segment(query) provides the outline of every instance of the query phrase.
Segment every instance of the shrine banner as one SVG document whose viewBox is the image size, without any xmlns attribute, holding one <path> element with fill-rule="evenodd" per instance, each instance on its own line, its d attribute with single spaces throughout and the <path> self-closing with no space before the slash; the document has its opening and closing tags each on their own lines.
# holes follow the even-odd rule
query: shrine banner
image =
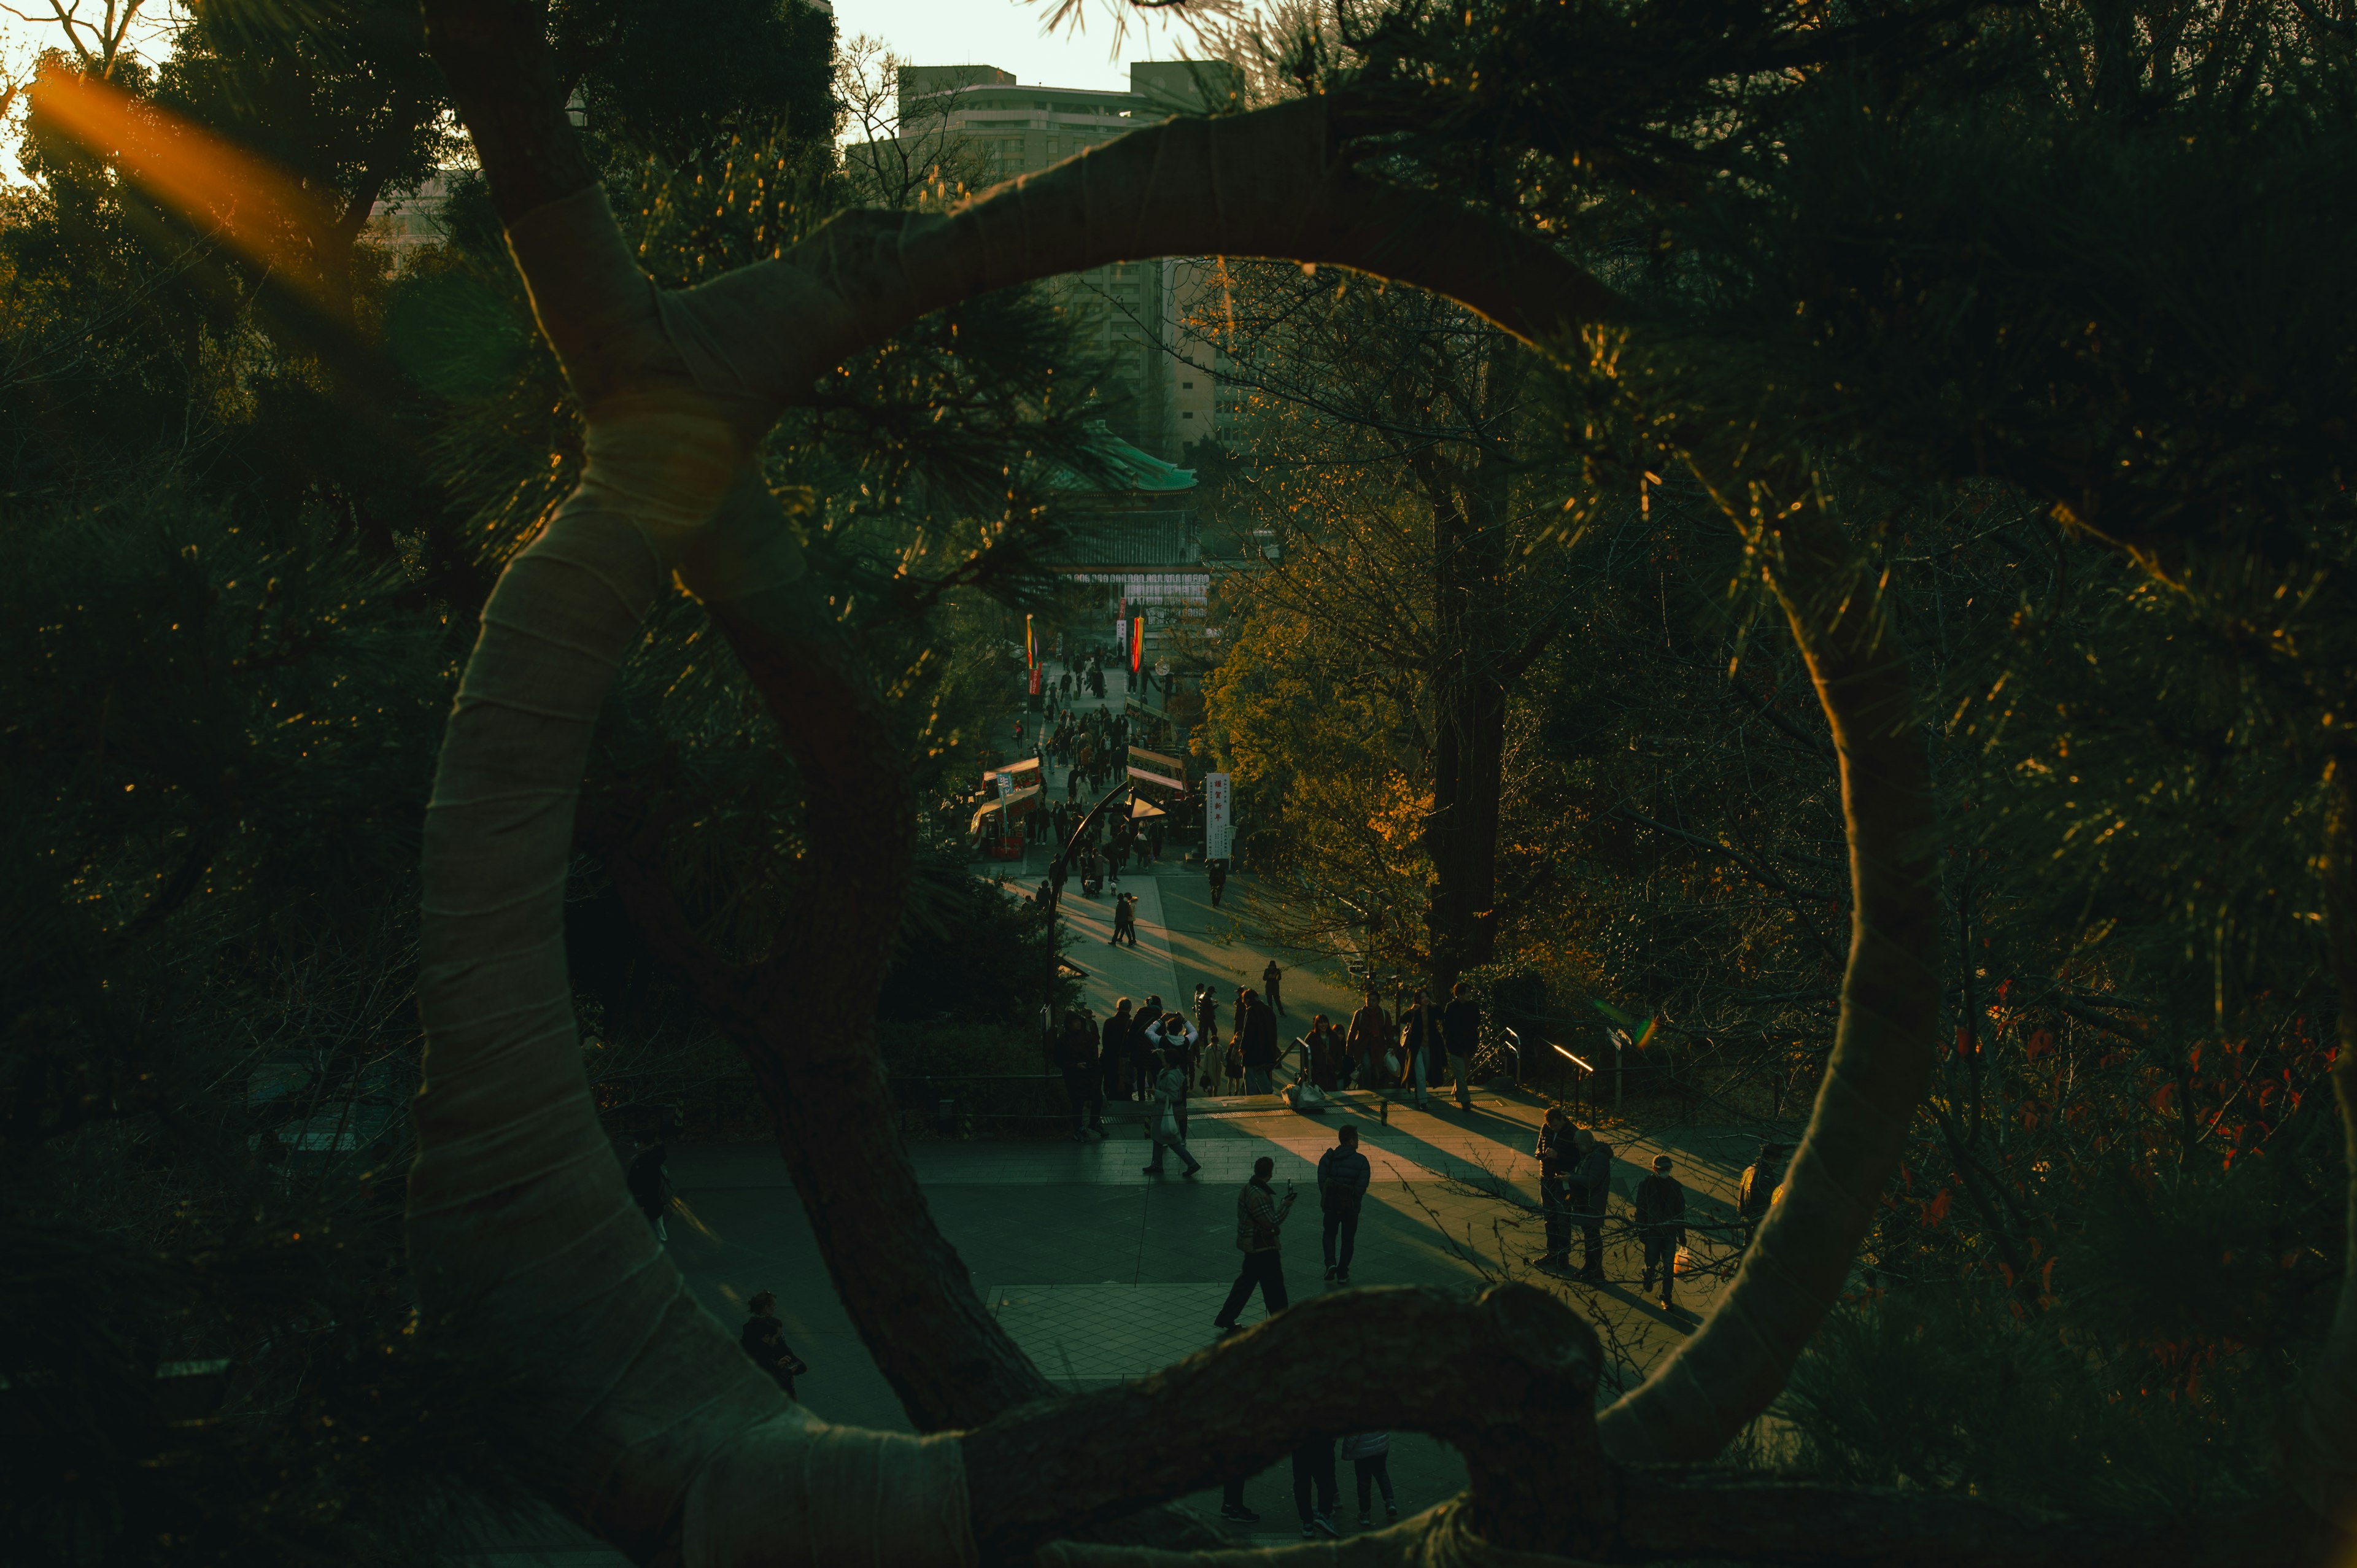
<svg viewBox="0 0 2357 1568">
<path fill-rule="evenodd" d="M 1233 832 L 1232 798 L 1229 774 L 1211 773 L 1204 778 L 1205 854 L 1208 860 L 1229 859 L 1232 855 Z"/>
</svg>

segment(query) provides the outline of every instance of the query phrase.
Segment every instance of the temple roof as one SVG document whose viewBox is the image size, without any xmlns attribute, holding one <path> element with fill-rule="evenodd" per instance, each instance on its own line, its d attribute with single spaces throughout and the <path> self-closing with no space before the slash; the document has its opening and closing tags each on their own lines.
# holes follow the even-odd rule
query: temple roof
<svg viewBox="0 0 2357 1568">
<path fill-rule="evenodd" d="M 1049 489 L 1117 494 L 1125 492 L 1161 493 L 1192 489 L 1198 483 L 1195 470 L 1181 468 L 1156 457 L 1113 434 L 1104 421 L 1097 420 L 1085 424 L 1087 447 L 1107 471 L 1103 480 L 1065 470 L 1049 480 Z"/>
</svg>

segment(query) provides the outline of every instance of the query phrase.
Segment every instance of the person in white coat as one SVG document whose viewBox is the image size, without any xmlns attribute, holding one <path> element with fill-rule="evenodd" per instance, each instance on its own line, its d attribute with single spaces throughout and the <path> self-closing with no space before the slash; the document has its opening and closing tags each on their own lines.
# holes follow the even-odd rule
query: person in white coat
<svg viewBox="0 0 2357 1568">
<path fill-rule="evenodd" d="M 1149 1124 L 1154 1151 L 1150 1164 L 1143 1169 L 1148 1174 L 1163 1174 L 1165 1150 L 1175 1152 L 1185 1164 L 1184 1176 L 1195 1176 L 1202 1167 L 1187 1147 L 1181 1112 L 1188 1090 L 1188 1073 L 1181 1056 L 1166 1050 L 1158 1058 L 1161 1065 L 1154 1081 L 1157 1102 L 1153 1121 Z"/>
<path fill-rule="evenodd" d="M 1197 1058 L 1197 1049 L 1201 1035 L 1182 1015 L 1170 1011 L 1163 1015 L 1146 1028 L 1145 1037 L 1148 1047 L 1158 1054 L 1166 1064 L 1177 1066 L 1187 1074 L 1191 1087 Z M 1188 1109 L 1182 1094 L 1176 1112 L 1180 1139 L 1187 1138 Z"/>
<path fill-rule="evenodd" d="M 1388 1520 L 1397 1520 L 1398 1514 L 1393 1486 L 1387 1468 L 1390 1436 L 1388 1431 L 1369 1431 L 1345 1434 L 1340 1441 L 1340 1456 L 1353 1462 L 1358 1500 L 1358 1522 L 1362 1528 L 1372 1526 L 1372 1503 L 1373 1489 L 1380 1487 Z"/>
</svg>

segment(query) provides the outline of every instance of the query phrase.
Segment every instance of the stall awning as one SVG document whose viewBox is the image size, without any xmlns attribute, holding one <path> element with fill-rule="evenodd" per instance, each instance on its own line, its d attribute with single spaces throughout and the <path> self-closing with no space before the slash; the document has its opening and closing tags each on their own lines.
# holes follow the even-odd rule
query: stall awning
<svg viewBox="0 0 2357 1568">
<path fill-rule="evenodd" d="M 1187 789 L 1185 766 L 1182 761 L 1132 746 L 1128 749 L 1126 775 L 1135 780 L 1183 794 Z"/>
<path fill-rule="evenodd" d="M 996 800 L 990 801 L 976 809 L 971 821 L 969 833 L 979 833 L 984 831 L 985 819 L 995 813 L 1004 813 L 1008 820 L 1024 815 L 1034 810 L 1042 792 L 1038 786 L 1017 789 Z"/>
<path fill-rule="evenodd" d="M 1001 775 L 1011 777 L 1018 787 L 1038 782 L 1039 765 L 1039 758 L 1032 757 L 1000 768 L 985 770 L 982 780 L 985 786 L 993 785 Z"/>
</svg>

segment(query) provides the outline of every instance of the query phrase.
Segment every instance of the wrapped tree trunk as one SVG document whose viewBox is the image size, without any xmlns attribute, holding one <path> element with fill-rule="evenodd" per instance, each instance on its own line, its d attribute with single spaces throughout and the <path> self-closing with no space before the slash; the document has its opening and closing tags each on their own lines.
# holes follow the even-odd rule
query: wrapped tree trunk
<svg viewBox="0 0 2357 1568">
<path fill-rule="evenodd" d="M 588 463 L 581 484 L 500 581 L 449 725 L 427 825 L 422 1005 L 429 1038 L 410 1198 L 411 1247 L 424 1312 L 494 1337 L 544 1391 L 543 1486 L 570 1511 L 643 1561 L 950 1563 L 1007 1552 L 1214 1479 L 1202 1434 L 1260 1405 L 1256 1367 L 1297 1370 L 1298 1395 L 1226 1457 L 1256 1466 L 1297 1430 L 1379 1423 L 1448 1434 L 1474 1464 L 1471 1501 L 1354 1549 L 1368 1562 L 1627 1546 L 1626 1488 L 1604 1456 L 1702 1457 L 1765 1405 L 1837 1289 L 1920 1084 L 1917 1005 L 1931 934 L 1921 834 L 1930 825 L 1904 674 L 1836 530 L 1809 509 L 1760 532 L 1843 751 L 1859 908 L 1840 1048 L 1790 1188 L 1719 1313 L 1665 1372 L 1592 1424 L 1593 1342 L 1531 1292 L 1430 1309 L 1469 1315 L 1437 1332 L 1382 1336 L 1412 1361 L 1387 1387 L 1330 1375 L 1339 1323 L 1378 1334 L 1404 1297 L 1346 1294 L 1282 1316 L 1129 1391 L 1016 1410 L 1040 1384 L 932 1250 L 912 1264 L 932 1275 L 870 1348 L 904 1395 L 988 1370 L 960 1422 L 999 1412 L 963 1441 L 833 1430 L 790 1406 L 694 1302 L 629 1202 L 583 1083 L 562 948 L 562 905 L 576 791 L 598 705 L 647 607 L 673 575 L 705 600 L 765 693 L 828 811 L 879 782 L 866 695 L 752 459 L 770 424 L 845 353 L 965 295 L 1119 259 L 1217 251 L 1351 265 L 1450 294 L 1529 341 L 1559 342 L 1615 302 L 1550 248 L 1420 193 L 1380 185 L 1338 160 L 1326 102 L 1145 131 L 942 216 L 847 214 L 783 257 L 681 294 L 658 294 L 636 270 L 566 126 L 530 5 L 435 4 L 428 16 L 544 327 L 586 412 Z M 841 1038 L 797 1038 L 736 1022 L 781 1121 L 807 1133 L 824 1113 L 859 1122 L 826 1144 L 849 1168 L 794 1168 L 807 1199 L 830 1206 L 830 1262 L 857 1320 L 899 1276 L 848 1238 L 915 1188 L 881 1115 L 864 1032 L 899 873 L 887 865 L 845 951 L 855 967 L 810 1021 Z M 1110 1444 L 1091 1412 L 1116 1406 L 1128 1444 Z"/>
</svg>

